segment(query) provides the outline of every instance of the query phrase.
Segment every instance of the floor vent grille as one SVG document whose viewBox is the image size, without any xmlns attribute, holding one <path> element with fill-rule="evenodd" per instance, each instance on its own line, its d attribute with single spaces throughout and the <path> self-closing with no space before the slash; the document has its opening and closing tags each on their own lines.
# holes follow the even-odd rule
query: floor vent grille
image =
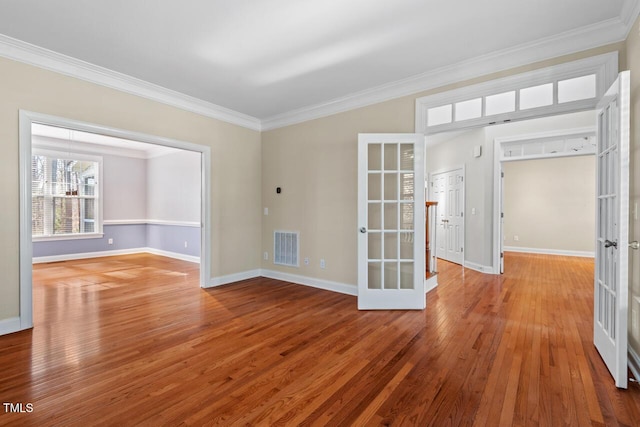
<svg viewBox="0 0 640 427">
<path fill-rule="evenodd" d="M 274 264 L 295 267 L 299 267 L 299 232 L 279 231 L 274 231 Z"/>
</svg>

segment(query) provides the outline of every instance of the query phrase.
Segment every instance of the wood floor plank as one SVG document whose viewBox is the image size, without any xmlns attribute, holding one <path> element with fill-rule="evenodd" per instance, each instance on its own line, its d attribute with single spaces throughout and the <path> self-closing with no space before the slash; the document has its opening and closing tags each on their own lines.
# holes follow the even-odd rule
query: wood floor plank
<svg viewBox="0 0 640 427">
<path fill-rule="evenodd" d="M 143 254 L 34 265 L 34 329 L 0 337 L 0 401 L 33 405 L 33 412 L 8 412 L 0 406 L 0 425 L 32 426 L 193 425 L 284 425 L 533 426 L 640 425 L 640 386 L 631 382 L 628 390 L 618 390 L 593 345 L 593 259 L 507 253 L 505 275 L 485 275 L 441 260 L 437 288 L 429 293 L 425 311 L 357 311 L 356 298 L 266 278 L 252 279 L 212 289 L 198 288 L 198 264 Z"/>
</svg>

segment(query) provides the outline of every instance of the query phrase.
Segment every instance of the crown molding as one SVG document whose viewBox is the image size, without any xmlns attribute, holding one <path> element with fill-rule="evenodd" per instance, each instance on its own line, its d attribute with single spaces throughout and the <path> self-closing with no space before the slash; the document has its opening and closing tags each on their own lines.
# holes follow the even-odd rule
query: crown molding
<svg viewBox="0 0 640 427">
<path fill-rule="evenodd" d="M 0 34 L 0 56 L 138 96 L 198 114 L 257 131 L 270 130 L 351 110 L 487 75 L 621 41 L 626 39 L 640 13 L 640 0 L 625 0 L 619 17 L 507 49 L 474 58 L 404 79 L 361 91 L 326 102 L 293 110 L 261 120 L 257 118 L 175 91 L 65 55 Z"/>
<path fill-rule="evenodd" d="M 622 9 L 629 14 L 623 18 L 619 17 L 524 44 L 467 60 L 401 80 L 362 91 L 324 103 L 301 108 L 267 118 L 262 121 L 262 130 L 265 131 L 324 117 L 401 97 L 426 91 L 490 74 L 590 49 L 625 40 L 630 29 L 638 15 L 640 0 L 627 0 L 628 7 Z"/>
<path fill-rule="evenodd" d="M 254 117 L 208 102 L 117 72 L 65 55 L 0 34 L 0 56 L 76 78 L 169 105 L 184 110 L 250 129 L 260 131 L 261 127 L 260 120 Z"/>
</svg>

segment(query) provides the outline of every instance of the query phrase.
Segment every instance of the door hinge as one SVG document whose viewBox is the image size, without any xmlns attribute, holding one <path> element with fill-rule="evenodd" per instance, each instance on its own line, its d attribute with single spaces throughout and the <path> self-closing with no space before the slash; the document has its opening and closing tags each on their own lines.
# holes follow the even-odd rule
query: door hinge
<svg viewBox="0 0 640 427">
<path fill-rule="evenodd" d="M 461 211 L 461 217 L 465 216 L 464 215 L 463 211 L 462 213 Z"/>
<path fill-rule="evenodd" d="M 504 178 L 504 172 L 501 172 L 501 178 Z"/>
<path fill-rule="evenodd" d="M 504 253 L 501 253 L 500 256 L 500 258 L 504 258 Z"/>
<path fill-rule="evenodd" d="M 503 211 L 501 214 L 501 218 L 504 218 L 504 214 Z"/>
</svg>

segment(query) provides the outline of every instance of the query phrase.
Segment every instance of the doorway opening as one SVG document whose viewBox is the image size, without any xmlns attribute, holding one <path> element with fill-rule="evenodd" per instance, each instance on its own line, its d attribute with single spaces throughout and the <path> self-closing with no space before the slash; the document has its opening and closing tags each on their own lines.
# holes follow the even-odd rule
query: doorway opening
<svg viewBox="0 0 640 427">
<path fill-rule="evenodd" d="M 592 118 L 592 112 L 558 116 L 554 119 L 559 127 L 552 126 L 536 128 L 536 132 L 501 136 L 494 139 L 494 212 L 493 217 L 494 231 L 494 258 L 499 260 L 497 273 L 504 273 L 504 251 L 540 254 L 595 257 L 595 191 L 596 183 L 595 168 L 596 130 L 594 126 L 582 126 Z M 514 125 L 500 125 L 509 130 Z"/>
<path fill-rule="evenodd" d="M 207 287 L 210 274 L 210 147 L 31 112 L 20 111 L 20 330 L 33 327 L 32 299 L 33 295 L 33 262 L 46 262 L 144 251 L 200 263 L 200 287 Z M 144 176 L 153 180 L 153 189 L 136 179 Z M 179 177 L 170 174 L 177 169 L 183 170 Z"/>
</svg>

